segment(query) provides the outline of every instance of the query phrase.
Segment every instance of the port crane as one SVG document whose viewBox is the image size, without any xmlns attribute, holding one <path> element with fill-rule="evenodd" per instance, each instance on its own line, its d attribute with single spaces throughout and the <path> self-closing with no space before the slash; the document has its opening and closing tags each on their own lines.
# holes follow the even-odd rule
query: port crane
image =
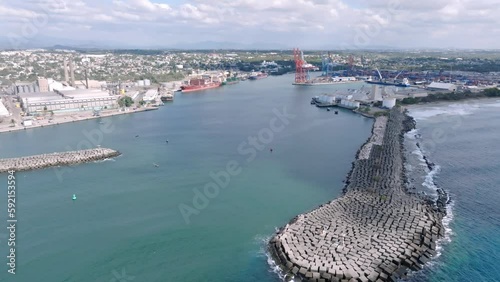
<svg viewBox="0 0 500 282">
<path fill-rule="evenodd" d="M 307 63 L 305 62 L 304 58 L 303 53 L 300 49 L 296 48 L 293 49 L 294 54 L 295 66 L 296 68 L 295 83 L 304 83 L 308 81 L 309 80 L 309 76 L 308 71 L 305 67 Z"/>
</svg>

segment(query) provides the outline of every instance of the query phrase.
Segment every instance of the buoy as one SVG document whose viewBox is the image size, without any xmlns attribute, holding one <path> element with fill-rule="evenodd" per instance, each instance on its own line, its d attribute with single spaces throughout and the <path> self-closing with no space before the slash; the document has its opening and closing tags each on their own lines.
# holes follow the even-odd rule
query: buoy
<svg viewBox="0 0 500 282">
<path fill-rule="evenodd" d="M 76 194 L 74 194 L 73 193 L 72 200 L 76 200 L 77 198 L 76 199 Z"/>
<path fill-rule="evenodd" d="M 166 143 L 168 143 L 169 142 L 167 138 Z"/>
<path fill-rule="evenodd" d="M 270 152 L 273 152 L 273 150 L 274 149 L 270 148 Z"/>
</svg>

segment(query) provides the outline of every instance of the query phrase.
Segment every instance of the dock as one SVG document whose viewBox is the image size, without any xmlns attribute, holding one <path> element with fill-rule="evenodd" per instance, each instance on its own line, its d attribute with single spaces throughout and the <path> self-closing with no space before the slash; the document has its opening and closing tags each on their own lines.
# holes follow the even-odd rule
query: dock
<svg viewBox="0 0 500 282">
<path fill-rule="evenodd" d="M 0 173 L 3 173 L 11 171 L 27 171 L 41 169 L 58 166 L 65 166 L 102 160 L 118 156 L 121 154 L 117 151 L 106 148 L 97 148 L 93 149 L 74 151 L 55 153 L 36 155 L 24 157 L 0 159 Z"/>
<path fill-rule="evenodd" d="M 376 119 L 371 137 L 358 152 L 345 186 L 342 197 L 329 202 L 310 212 L 298 216 L 277 232 L 270 241 L 269 246 L 270 252 L 287 276 L 304 281 L 358 281 L 362 282 L 395 281 L 407 275 L 410 270 L 418 270 L 436 255 L 436 243 L 444 234 L 442 219 L 446 213 L 443 198 L 436 201 L 408 192 L 405 185 L 405 177 L 402 141 L 406 132 L 415 127 L 414 121 L 399 109 L 394 107 L 388 118 L 380 117 Z M 441 193 L 439 197 L 448 197 Z"/>
</svg>

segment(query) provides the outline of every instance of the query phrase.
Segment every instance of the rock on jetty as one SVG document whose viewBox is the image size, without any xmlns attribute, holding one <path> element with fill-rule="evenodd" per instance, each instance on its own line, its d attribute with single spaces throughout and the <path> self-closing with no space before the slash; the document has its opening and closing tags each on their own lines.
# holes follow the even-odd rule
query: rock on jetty
<svg viewBox="0 0 500 282">
<path fill-rule="evenodd" d="M 375 123 L 372 137 L 364 147 L 368 145 L 355 161 L 342 197 L 325 204 L 310 212 L 297 217 L 279 231 L 270 241 L 270 251 L 283 270 L 290 276 L 306 281 L 394 281 L 406 275 L 409 270 L 418 270 L 435 255 L 436 242 L 444 233 L 442 219 L 445 214 L 443 207 L 406 191 L 402 141 L 405 133 L 414 126 L 414 121 L 400 110 L 395 108 L 391 111 L 388 120 L 380 119 Z M 377 135 L 383 133 L 382 141 Z"/>
<path fill-rule="evenodd" d="M 118 156 L 120 153 L 114 150 L 105 148 L 96 148 L 94 149 L 56 153 L 37 155 L 26 157 L 14 158 L 0 159 L 0 173 L 11 171 L 24 171 L 40 169 L 56 166 L 64 166 L 100 160 Z"/>
</svg>

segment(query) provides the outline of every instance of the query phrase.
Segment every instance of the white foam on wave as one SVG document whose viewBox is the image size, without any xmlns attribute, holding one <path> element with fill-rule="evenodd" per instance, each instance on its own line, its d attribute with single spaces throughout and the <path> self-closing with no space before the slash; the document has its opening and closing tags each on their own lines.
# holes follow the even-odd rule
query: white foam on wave
<svg viewBox="0 0 500 282">
<path fill-rule="evenodd" d="M 100 163 L 108 161 L 115 162 L 116 160 L 112 158 L 104 158 L 106 159 L 98 160 L 94 161 L 94 163 Z"/>
<path fill-rule="evenodd" d="M 424 156 L 420 148 L 418 148 L 411 152 L 412 154 L 417 156 L 419 161 L 424 163 L 425 165 L 425 161 Z"/>
<path fill-rule="evenodd" d="M 439 165 L 435 165 L 433 169 L 425 176 L 424 181 L 422 184 L 423 186 L 428 188 L 432 191 L 436 191 L 435 196 L 437 196 L 437 192 L 438 188 L 435 183 L 434 181 L 434 177 L 439 173 L 441 168 Z"/>
<path fill-rule="evenodd" d="M 442 240 L 443 240 L 444 243 L 450 243 L 452 240 L 452 236 L 454 235 L 453 231 L 450 226 L 450 224 L 452 221 L 454 217 L 453 213 L 454 205 L 454 201 L 451 201 L 447 206 L 447 215 L 443 218 L 442 223 L 443 221 L 443 226 L 445 229 L 445 235 Z"/>
<path fill-rule="evenodd" d="M 405 134 L 405 138 L 407 138 L 409 140 L 415 140 L 418 138 L 415 136 L 419 134 L 419 130 L 417 129 L 413 129 L 411 130 Z"/>
<path fill-rule="evenodd" d="M 293 277 L 292 280 L 286 280 L 286 276 L 279 265 L 278 264 L 274 259 L 270 253 L 268 248 L 268 244 L 271 238 L 271 236 L 262 235 L 258 235 L 254 237 L 255 242 L 259 245 L 259 250 L 258 254 L 265 257 L 269 266 L 269 272 L 273 273 L 278 276 L 281 281 L 288 282 L 293 281 Z"/>
<path fill-rule="evenodd" d="M 500 107 L 500 100 L 495 101 L 498 103 L 488 104 L 484 105 L 487 107 L 493 107 L 495 108 Z"/>
<path fill-rule="evenodd" d="M 426 120 L 430 118 L 442 115 L 458 115 L 463 116 L 472 114 L 481 107 L 479 105 L 475 105 L 460 103 L 462 104 L 452 104 L 445 106 L 434 106 L 423 108 L 409 108 L 409 114 L 416 120 Z"/>
</svg>

